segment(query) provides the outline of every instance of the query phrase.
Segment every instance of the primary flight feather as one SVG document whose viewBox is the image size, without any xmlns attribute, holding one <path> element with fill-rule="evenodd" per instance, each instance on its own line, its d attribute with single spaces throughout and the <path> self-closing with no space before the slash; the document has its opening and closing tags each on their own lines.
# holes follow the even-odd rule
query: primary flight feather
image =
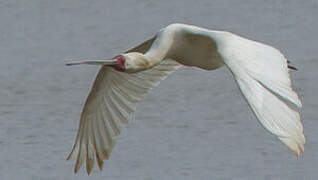
<svg viewBox="0 0 318 180">
<path fill-rule="evenodd" d="M 75 143 L 71 152 L 67 159 L 76 158 L 74 171 L 77 172 L 85 161 L 88 175 L 91 172 L 95 159 L 101 171 L 103 167 L 103 160 L 109 158 L 111 151 L 115 144 L 115 137 L 119 135 L 123 127 L 129 120 L 136 107 L 137 103 L 147 94 L 149 90 L 156 86 L 171 73 L 182 66 L 193 66 L 208 70 L 214 70 L 225 64 L 231 72 L 243 95 L 259 121 L 268 131 L 276 136 L 290 149 L 298 156 L 304 151 L 305 138 L 303 134 L 303 130 L 298 111 L 302 105 L 296 93 L 292 90 L 289 75 L 289 68 L 294 69 L 277 49 L 267 45 L 241 37 L 232 33 L 221 31 L 214 31 L 190 25 L 180 24 L 171 24 L 161 30 L 153 37 L 134 48 L 109 60 L 90 60 L 71 62 L 66 65 L 88 64 L 101 65 L 101 67 L 83 107 Z"/>
</svg>

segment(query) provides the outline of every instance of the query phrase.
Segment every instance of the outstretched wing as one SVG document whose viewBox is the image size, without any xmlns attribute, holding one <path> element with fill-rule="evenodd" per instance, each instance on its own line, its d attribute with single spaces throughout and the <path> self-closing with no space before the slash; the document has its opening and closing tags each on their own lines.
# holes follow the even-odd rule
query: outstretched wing
<svg viewBox="0 0 318 180">
<path fill-rule="evenodd" d="M 300 119 L 298 110 L 302 105 L 296 93 L 292 90 L 289 76 L 287 60 L 284 57 L 278 50 L 270 46 L 241 37 L 228 32 L 217 31 L 213 31 L 189 25 L 179 24 L 172 24 L 167 27 L 160 36 L 167 39 L 173 39 L 171 48 L 167 50 L 170 57 L 182 64 L 196 66 L 202 68 L 211 70 L 219 67 L 224 63 L 231 71 L 241 91 L 260 123 L 270 132 L 275 135 L 298 156 L 304 149 L 305 138 L 303 134 L 303 128 Z M 156 49 L 151 48 L 147 53 L 158 54 L 165 48 L 165 41 L 159 39 L 156 45 Z"/>
<path fill-rule="evenodd" d="M 229 33 L 222 43 L 218 50 L 222 57 L 224 62 L 231 71 L 241 91 L 260 123 L 270 132 L 275 135 L 298 156 L 304 149 L 305 138 L 303 134 L 303 127 L 300 121 L 300 118 L 298 110 L 302 105 L 296 93 L 292 90 L 289 76 L 287 60 L 285 58 L 278 50 L 270 46 L 246 39 Z"/>
<path fill-rule="evenodd" d="M 172 60 L 167 59 L 151 69 L 134 74 L 128 74 L 116 71 L 110 67 L 102 67 L 98 73 L 90 92 L 83 107 L 79 126 L 74 146 L 67 159 L 68 160 L 75 156 L 77 158 L 74 170 L 76 173 L 86 159 L 86 168 L 88 175 L 91 171 L 95 160 L 95 158 L 100 169 L 103 169 L 103 160 L 108 159 L 115 142 L 114 138 L 120 134 L 123 126 L 128 122 L 132 114 L 135 110 L 136 104 L 147 94 L 149 90 L 158 85 L 160 81 L 166 78 L 171 73 L 178 68 L 180 64 Z M 150 47 L 154 37 L 144 43 L 129 51 L 135 51 L 144 52 Z"/>
<path fill-rule="evenodd" d="M 126 53 L 132 52 L 136 52 L 145 53 L 151 46 L 155 40 L 157 36 L 155 34 L 155 36 L 147 40 L 135 47 L 134 47 L 131 49 L 125 52 Z"/>
</svg>

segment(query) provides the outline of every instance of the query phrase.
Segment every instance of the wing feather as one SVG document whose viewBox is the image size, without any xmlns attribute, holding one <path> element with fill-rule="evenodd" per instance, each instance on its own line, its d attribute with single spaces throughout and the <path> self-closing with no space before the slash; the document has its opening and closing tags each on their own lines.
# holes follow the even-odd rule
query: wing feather
<svg viewBox="0 0 318 180">
<path fill-rule="evenodd" d="M 180 67 L 180 64 L 171 60 L 165 60 L 153 68 L 145 71 L 134 74 L 128 74 L 116 71 L 110 67 L 102 67 L 97 76 L 90 92 L 82 110 L 81 118 L 75 143 L 71 152 L 67 159 L 71 159 L 75 155 L 77 159 L 75 165 L 74 172 L 77 172 L 80 168 L 84 161 L 86 161 L 86 168 L 88 175 L 91 171 L 96 158 L 100 171 L 103 167 L 103 160 L 109 158 L 112 149 L 115 144 L 115 139 L 121 132 L 124 124 L 127 124 L 134 111 L 135 111 L 136 105 L 152 88 L 158 85 L 160 81 L 164 79 L 175 70 Z"/>
<path fill-rule="evenodd" d="M 224 40 L 224 46 L 219 47 L 219 50 L 227 67 L 231 70 L 238 85 L 242 93 L 259 121 L 268 131 L 275 135 L 289 148 L 298 156 L 304 149 L 305 138 L 303 134 L 303 127 L 300 121 L 300 118 L 298 110 L 302 105 L 296 93 L 292 90 L 291 83 L 289 76 L 287 60 L 285 58 L 278 50 L 270 46 L 266 45 L 231 34 L 231 35 Z"/>
</svg>

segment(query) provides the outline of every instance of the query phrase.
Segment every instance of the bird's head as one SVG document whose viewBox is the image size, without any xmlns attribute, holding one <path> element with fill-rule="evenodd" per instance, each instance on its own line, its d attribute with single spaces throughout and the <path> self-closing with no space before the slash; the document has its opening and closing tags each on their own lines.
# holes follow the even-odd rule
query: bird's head
<svg viewBox="0 0 318 180">
<path fill-rule="evenodd" d="M 118 69 L 119 64 L 122 62 L 123 62 L 123 66 L 119 67 L 121 68 L 122 67 L 124 68 L 124 72 L 131 73 L 135 73 L 146 69 L 149 67 L 149 63 L 145 56 L 141 53 L 135 52 L 130 52 L 132 53 L 128 53 L 117 56 L 118 57 L 119 57 L 117 65 L 116 64 L 115 69 L 120 70 L 122 69 Z"/>
<path fill-rule="evenodd" d="M 106 60 L 88 60 L 72 62 L 65 64 L 69 66 L 74 65 L 84 64 L 97 65 L 108 66 L 112 67 L 118 71 L 122 72 L 131 73 L 135 73 L 146 69 L 149 67 L 149 63 L 146 58 L 142 53 L 134 52 L 130 52 L 132 53 L 127 53 L 116 56 L 114 58 Z"/>
<path fill-rule="evenodd" d="M 145 57 L 142 53 L 135 52 L 131 52 L 131 53 L 122 54 L 114 57 L 115 58 L 110 59 L 109 62 L 113 62 L 113 64 L 109 66 L 111 66 L 115 69 L 122 72 L 131 73 L 135 73 L 146 69 L 149 65 L 149 63 Z M 107 59 L 106 61 L 108 61 Z"/>
</svg>

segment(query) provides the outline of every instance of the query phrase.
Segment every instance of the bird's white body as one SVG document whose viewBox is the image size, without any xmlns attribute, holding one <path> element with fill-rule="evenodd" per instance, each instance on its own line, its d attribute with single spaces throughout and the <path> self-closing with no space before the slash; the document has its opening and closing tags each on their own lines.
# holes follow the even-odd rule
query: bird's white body
<svg viewBox="0 0 318 180">
<path fill-rule="evenodd" d="M 119 72 L 108 66 L 103 66 L 97 76 L 90 93 L 83 108 L 79 128 L 74 147 L 68 159 L 73 156 L 77 157 L 75 172 L 79 169 L 85 159 L 87 172 L 91 171 L 95 157 L 100 168 L 103 168 L 103 160 L 108 158 L 114 145 L 114 137 L 120 134 L 123 125 L 127 123 L 135 108 L 137 102 L 152 88 L 159 84 L 162 79 L 182 65 L 199 67 L 206 70 L 212 70 L 220 67 L 224 64 L 230 69 L 241 91 L 260 123 L 270 132 L 276 136 L 298 156 L 304 149 L 305 138 L 303 134 L 303 130 L 298 111 L 302 104 L 292 89 L 288 71 L 287 61 L 278 50 L 270 46 L 244 38 L 228 32 L 220 31 L 214 31 L 194 26 L 182 24 L 171 24 L 161 30 L 152 38 L 123 54 L 125 61 L 125 72 Z M 94 62 L 79 62 L 86 64 L 97 64 L 104 65 L 106 64 L 95 60 Z"/>
</svg>

